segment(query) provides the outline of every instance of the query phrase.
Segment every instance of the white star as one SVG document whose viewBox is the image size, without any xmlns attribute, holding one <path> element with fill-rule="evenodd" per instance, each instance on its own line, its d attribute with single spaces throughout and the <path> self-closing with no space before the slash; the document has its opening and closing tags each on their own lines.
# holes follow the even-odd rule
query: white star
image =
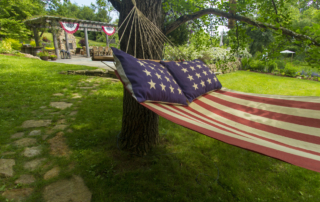
<svg viewBox="0 0 320 202">
<path fill-rule="evenodd" d="M 169 78 L 165 76 L 165 77 L 168 83 L 169 81 L 170 83 L 170 79 Z"/>
<path fill-rule="evenodd" d="M 205 86 L 205 82 L 201 80 L 201 83 L 200 83 L 202 86 L 203 88 Z"/>
<path fill-rule="evenodd" d="M 190 66 L 190 69 L 194 71 L 196 69 L 192 66 Z"/>
<path fill-rule="evenodd" d="M 188 62 L 183 62 L 183 64 L 188 64 Z"/>
<path fill-rule="evenodd" d="M 204 73 L 202 74 L 207 75 L 207 72 L 205 71 L 202 72 Z"/>
<path fill-rule="evenodd" d="M 198 89 L 197 83 L 196 85 L 194 82 L 193 88 L 194 86 L 195 90 Z"/>
<path fill-rule="evenodd" d="M 166 71 L 168 75 L 171 75 L 170 72 Z"/>
<path fill-rule="evenodd" d="M 215 76 L 214 78 L 215 82 L 217 82 L 217 78 Z"/>
<path fill-rule="evenodd" d="M 196 62 L 200 63 L 200 61 L 198 59 Z"/>
<path fill-rule="evenodd" d="M 151 76 L 152 78 L 151 72 L 149 72 L 149 71 L 145 69 L 143 72 L 145 72 L 147 76 Z"/>
<path fill-rule="evenodd" d="M 199 78 L 202 76 L 198 73 L 196 73 L 196 76 Z"/>
<path fill-rule="evenodd" d="M 159 69 L 159 71 L 163 74 L 164 73 L 163 70 Z"/>
<path fill-rule="evenodd" d="M 164 69 L 166 68 L 162 65 L 159 66 Z"/>
<path fill-rule="evenodd" d="M 170 87 L 169 87 L 172 93 L 174 93 L 174 89 L 170 84 Z"/>
<path fill-rule="evenodd" d="M 155 68 L 151 66 L 148 66 L 152 69 L 155 70 Z"/>
<path fill-rule="evenodd" d="M 190 81 L 193 80 L 194 80 L 192 76 L 190 75 L 189 74 L 187 78 L 191 79 L 190 80 Z"/>
<path fill-rule="evenodd" d="M 181 66 L 180 65 L 177 61 L 176 64 L 177 66 Z"/>
<path fill-rule="evenodd" d="M 150 89 L 154 88 L 155 89 L 156 89 L 155 86 L 156 83 L 153 82 L 151 78 L 151 81 L 147 83 L 151 84 L 150 85 Z"/>
<path fill-rule="evenodd" d="M 140 61 L 137 62 L 142 66 L 144 66 L 144 63 Z"/>
<path fill-rule="evenodd" d="M 157 72 L 155 75 L 159 78 L 157 79 L 161 79 L 162 81 L 161 74 L 160 76 Z"/>
<path fill-rule="evenodd" d="M 179 94 L 182 94 L 182 92 L 180 88 L 176 89 L 179 91 Z"/>
<path fill-rule="evenodd" d="M 173 78 L 174 83 L 177 84 L 177 83 Z"/>
<path fill-rule="evenodd" d="M 162 82 L 160 85 L 163 91 L 165 91 L 165 87 L 166 87 Z"/>
<path fill-rule="evenodd" d="M 214 73 L 210 70 L 208 71 L 212 74 Z"/>
<path fill-rule="evenodd" d="M 201 65 L 197 65 L 197 66 L 200 70 L 202 67 Z"/>
<path fill-rule="evenodd" d="M 187 72 L 189 71 L 185 68 L 182 68 L 182 72 L 183 70 L 185 74 Z"/>
<path fill-rule="evenodd" d="M 203 67 L 207 67 L 207 65 L 205 64 L 203 64 Z"/>
<path fill-rule="evenodd" d="M 207 82 L 210 84 L 211 84 L 211 79 L 208 78 Z"/>
</svg>

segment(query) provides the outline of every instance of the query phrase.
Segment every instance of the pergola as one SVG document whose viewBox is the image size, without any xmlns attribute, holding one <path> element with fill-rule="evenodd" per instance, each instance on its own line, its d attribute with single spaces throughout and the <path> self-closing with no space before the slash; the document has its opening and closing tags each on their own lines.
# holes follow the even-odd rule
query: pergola
<svg viewBox="0 0 320 202">
<path fill-rule="evenodd" d="M 94 21 L 78 19 L 69 18 L 52 16 L 39 16 L 41 17 L 37 17 L 30 19 L 24 21 L 27 27 L 33 29 L 36 46 L 40 46 L 38 29 L 43 28 L 47 28 L 52 29 L 54 48 L 55 46 L 55 52 L 58 57 L 60 57 L 58 44 L 57 41 L 57 30 L 62 29 L 60 23 L 58 22 L 66 22 L 79 23 L 79 28 L 78 30 L 84 31 L 85 37 L 86 51 L 87 57 L 90 57 L 88 39 L 88 31 L 101 32 L 103 32 L 102 27 L 103 26 L 108 26 L 117 27 L 117 25 L 103 22 Z M 66 31 L 65 33 L 66 48 L 68 52 L 69 50 L 68 39 L 68 34 Z M 107 39 L 107 47 L 108 45 L 108 35 L 106 35 Z"/>
</svg>

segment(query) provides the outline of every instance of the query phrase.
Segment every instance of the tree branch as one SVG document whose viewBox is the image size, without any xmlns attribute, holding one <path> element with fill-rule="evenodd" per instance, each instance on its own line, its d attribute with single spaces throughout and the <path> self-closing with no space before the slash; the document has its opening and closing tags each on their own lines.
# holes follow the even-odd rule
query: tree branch
<svg viewBox="0 0 320 202">
<path fill-rule="evenodd" d="M 107 1 L 111 2 L 112 6 L 119 12 L 120 12 L 121 6 L 121 1 L 119 0 L 109 0 Z"/>
<path fill-rule="evenodd" d="M 307 35 L 299 34 L 288 29 L 281 27 L 277 27 L 273 25 L 265 23 L 254 21 L 256 20 L 247 17 L 234 14 L 233 15 L 227 12 L 219 10 L 219 9 L 212 8 L 208 8 L 194 13 L 192 14 L 182 16 L 167 26 L 165 34 L 167 35 L 168 34 L 187 21 L 199 18 L 204 15 L 208 14 L 212 14 L 230 19 L 232 19 L 244 22 L 251 25 L 261 28 L 267 28 L 275 30 L 281 30 L 282 34 L 290 36 L 295 37 L 295 39 L 304 40 L 309 40 L 314 44 L 312 45 L 320 46 L 320 42 L 318 42 Z"/>
</svg>

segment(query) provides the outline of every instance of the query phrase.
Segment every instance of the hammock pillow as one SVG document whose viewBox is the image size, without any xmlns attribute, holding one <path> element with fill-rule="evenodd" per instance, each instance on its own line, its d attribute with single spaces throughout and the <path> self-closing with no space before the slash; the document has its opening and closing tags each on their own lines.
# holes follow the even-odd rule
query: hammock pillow
<svg viewBox="0 0 320 202">
<path fill-rule="evenodd" d="M 176 62 L 167 62 L 161 61 L 160 63 L 164 65 L 169 71 L 177 82 L 180 87 L 190 103 L 195 99 L 204 94 L 216 90 L 223 88 L 221 84 L 214 73 L 200 60 L 192 60 L 194 61 Z"/>
<path fill-rule="evenodd" d="M 187 105 L 187 100 L 182 91 L 174 79 L 167 70 L 166 68 L 159 63 L 151 61 L 141 61 L 126 53 L 122 51 L 112 47 L 113 52 L 114 56 L 114 60 L 116 63 L 117 73 L 125 87 L 139 103 L 144 102 L 158 102 L 172 104 Z"/>
</svg>

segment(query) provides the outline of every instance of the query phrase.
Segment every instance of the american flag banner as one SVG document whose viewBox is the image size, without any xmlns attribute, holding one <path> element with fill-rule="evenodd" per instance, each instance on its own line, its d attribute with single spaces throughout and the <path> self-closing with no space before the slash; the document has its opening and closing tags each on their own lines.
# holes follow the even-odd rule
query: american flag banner
<svg viewBox="0 0 320 202">
<path fill-rule="evenodd" d="M 161 61 L 160 63 L 166 67 L 175 79 L 190 103 L 195 99 L 200 96 L 206 93 L 214 90 L 221 89 L 222 85 L 221 84 L 214 73 L 200 60 L 192 60 L 194 61 L 172 62 L 167 62 Z"/>
<path fill-rule="evenodd" d="M 196 99 L 188 106 L 178 106 L 155 103 L 140 103 L 144 106 L 161 116 L 173 122 L 185 127 L 229 144 L 266 155 L 313 171 L 320 172 L 320 97 L 285 96 L 243 93 L 222 88 L 222 90 L 213 91 Z"/>
</svg>

